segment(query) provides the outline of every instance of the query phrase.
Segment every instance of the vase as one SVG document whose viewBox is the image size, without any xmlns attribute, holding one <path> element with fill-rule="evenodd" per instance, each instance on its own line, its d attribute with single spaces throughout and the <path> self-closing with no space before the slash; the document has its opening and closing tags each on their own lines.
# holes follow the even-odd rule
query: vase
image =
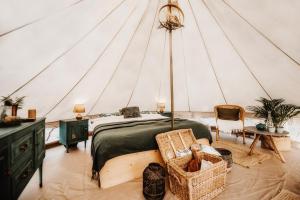
<svg viewBox="0 0 300 200">
<path fill-rule="evenodd" d="M 1 107 L 0 105 L 0 120 L 1 122 L 2 118 L 3 120 L 6 115 L 6 106 L 2 105 Z"/>
<path fill-rule="evenodd" d="M 10 106 L 4 106 L 6 111 L 6 115 L 10 115 L 12 111 L 12 107 Z"/>
<path fill-rule="evenodd" d="M 36 119 L 36 109 L 29 109 L 28 112 L 28 118 L 31 119 Z"/>
<path fill-rule="evenodd" d="M 277 133 L 283 133 L 284 131 L 284 127 L 278 127 L 277 129 Z"/>
<path fill-rule="evenodd" d="M 11 111 L 12 115 L 13 116 L 17 116 L 17 113 L 18 105 L 12 105 L 11 110 L 12 108 L 12 113 Z"/>
<path fill-rule="evenodd" d="M 145 199 L 150 200 L 162 200 L 165 194 L 165 170 L 160 164 L 156 163 L 150 163 L 145 169 L 143 173 L 143 192 Z"/>
<path fill-rule="evenodd" d="M 275 127 L 268 127 L 268 131 L 271 133 L 275 133 L 275 129 L 276 131 Z"/>
</svg>

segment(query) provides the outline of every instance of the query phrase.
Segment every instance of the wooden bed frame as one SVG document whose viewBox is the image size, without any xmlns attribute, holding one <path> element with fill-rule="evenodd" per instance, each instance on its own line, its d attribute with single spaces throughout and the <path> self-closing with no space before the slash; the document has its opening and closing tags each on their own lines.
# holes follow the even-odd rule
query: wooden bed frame
<svg viewBox="0 0 300 200">
<path fill-rule="evenodd" d="M 142 177 L 143 171 L 148 165 L 149 163 L 154 162 L 159 163 L 164 166 L 159 150 L 150 150 L 141 152 L 128 154 L 116 157 L 107 161 L 102 169 L 97 173 L 96 178 L 100 187 L 104 189 Z M 210 145 L 208 139 L 204 138 L 203 139 L 199 139 L 196 141 L 200 144 Z"/>
</svg>

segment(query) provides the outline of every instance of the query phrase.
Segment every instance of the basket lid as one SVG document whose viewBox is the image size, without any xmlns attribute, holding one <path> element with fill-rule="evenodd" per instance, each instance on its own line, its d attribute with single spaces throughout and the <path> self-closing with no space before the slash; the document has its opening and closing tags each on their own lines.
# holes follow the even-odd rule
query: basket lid
<svg viewBox="0 0 300 200">
<path fill-rule="evenodd" d="M 193 133 L 192 129 L 177 129 L 179 130 L 168 131 L 170 132 L 163 133 L 156 135 L 156 140 L 158 144 L 160 152 L 165 163 L 166 163 L 170 160 L 175 158 L 178 157 L 178 154 L 182 153 L 182 155 L 188 154 L 191 152 L 187 151 L 190 149 L 191 145 L 197 143 L 197 141 Z"/>
</svg>

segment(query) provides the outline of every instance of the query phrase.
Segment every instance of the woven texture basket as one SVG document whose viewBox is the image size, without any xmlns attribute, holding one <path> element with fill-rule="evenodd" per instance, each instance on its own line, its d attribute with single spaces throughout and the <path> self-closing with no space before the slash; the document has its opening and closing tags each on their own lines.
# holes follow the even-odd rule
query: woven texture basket
<svg viewBox="0 0 300 200">
<path fill-rule="evenodd" d="M 290 151 L 291 149 L 291 142 L 290 137 L 273 137 L 274 142 L 276 145 L 278 150 L 281 151 Z M 268 141 L 265 141 L 270 139 L 266 138 L 262 138 L 261 141 L 261 146 L 262 148 L 274 150 L 272 146 L 270 146 Z"/>
<path fill-rule="evenodd" d="M 189 162 L 193 157 L 189 155 L 183 157 L 177 158 L 175 152 L 181 150 L 188 149 L 192 144 L 196 144 L 196 140 L 191 129 L 182 129 L 160 134 L 156 136 L 156 138 L 163 160 L 167 163 L 167 167 L 169 175 L 170 188 L 171 192 L 175 194 L 179 199 L 184 200 L 208 200 L 212 199 L 222 192 L 225 188 L 226 174 L 226 169 L 227 163 L 220 157 L 200 152 L 198 152 L 200 158 L 209 161 L 213 163 L 213 166 L 207 169 L 194 172 L 187 172 L 186 169 Z"/>
<path fill-rule="evenodd" d="M 273 137 L 274 142 L 276 145 L 278 150 L 281 151 L 291 151 L 291 142 L 290 137 Z"/>
</svg>

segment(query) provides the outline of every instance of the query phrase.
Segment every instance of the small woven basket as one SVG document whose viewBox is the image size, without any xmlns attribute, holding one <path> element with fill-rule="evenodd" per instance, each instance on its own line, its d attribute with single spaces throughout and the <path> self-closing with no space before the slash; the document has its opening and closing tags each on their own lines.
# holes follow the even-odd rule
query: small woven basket
<svg viewBox="0 0 300 200">
<path fill-rule="evenodd" d="M 191 129 L 182 129 L 160 134 L 156 136 L 156 138 L 163 160 L 167 163 L 167 167 L 169 175 L 170 190 L 181 200 L 208 200 L 212 199 L 222 192 L 225 188 L 226 174 L 227 163 L 220 157 L 201 152 L 197 152 L 203 161 L 204 160 L 212 162 L 214 164 L 209 168 L 204 170 L 200 170 L 195 172 L 187 172 L 186 169 L 189 162 L 193 157 L 189 154 L 183 157 L 176 158 L 176 151 L 181 150 L 185 150 L 189 148 L 192 144 L 196 144 L 196 140 Z"/>
<path fill-rule="evenodd" d="M 216 149 L 221 155 L 222 159 L 226 161 L 227 163 L 227 172 L 230 172 L 232 168 L 233 163 L 232 154 L 228 149 L 220 148 L 216 148 Z"/>
</svg>

